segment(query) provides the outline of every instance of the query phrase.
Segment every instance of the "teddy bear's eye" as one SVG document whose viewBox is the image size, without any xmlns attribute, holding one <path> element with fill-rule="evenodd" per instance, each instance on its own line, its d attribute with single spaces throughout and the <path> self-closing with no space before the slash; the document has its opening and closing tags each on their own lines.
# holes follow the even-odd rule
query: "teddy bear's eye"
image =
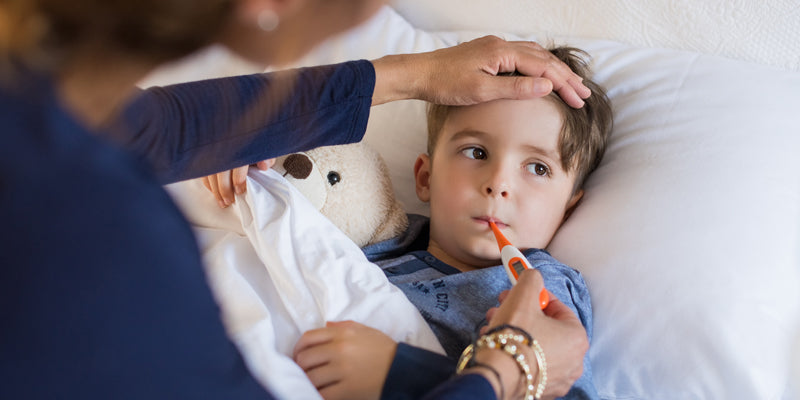
<svg viewBox="0 0 800 400">
<path fill-rule="evenodd" d="M 328 181 L 330 184 L 332 186 L 341 181 L 341 177 L 338 172 L 332 171 L 330 171 L 327 176 Z"/>
</svg>

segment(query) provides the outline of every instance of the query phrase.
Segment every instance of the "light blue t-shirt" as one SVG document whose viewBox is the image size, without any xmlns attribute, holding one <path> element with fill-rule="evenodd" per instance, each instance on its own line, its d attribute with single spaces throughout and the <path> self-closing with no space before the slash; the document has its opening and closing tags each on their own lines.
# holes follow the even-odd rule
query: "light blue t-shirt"
<svg viewBox="0 0 800 400">
<path fill-rule="evenodd" d="M 457 359 L 463 350 L 478 337 L 480 327 L 486 323 L 485 314 L 490 308 L 498 305 L 498 294 L 512 287 L 501 265 L 467 272 L 462 272 L 436 258 L 426 250 L 428 242 L 429 221 L 427 217 L 411 214 L 409 218 L 409 228 L 399 237 L 365 247 L 364 251 L 368 258 L 380 266 L 392 283 L 399 287 L 419 310 L 433 330 L 450 358 Z M 590 341 L 592 337 L 592 311 L 588 288 L 579 272 L 559 262 L 544 250 L 530 249 L 523 252 L 533 268 L 538 269 L 542 274 L 546 288 L 562 302 L 574 311 L 585 328 Z M 565 398 L 572 399 L 599 398 L 592 381 L 588 351 L 584 361 L 584 372 Z"/>
</svg>

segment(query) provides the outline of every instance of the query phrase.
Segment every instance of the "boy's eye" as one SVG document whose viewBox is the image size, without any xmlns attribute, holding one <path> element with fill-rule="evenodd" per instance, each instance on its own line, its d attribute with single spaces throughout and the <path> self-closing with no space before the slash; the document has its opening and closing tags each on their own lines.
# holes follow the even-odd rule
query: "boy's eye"
<svg viewBox="0 0 800 400">
<path fill-rule="evenodd" d="M 540 163 L 532 163 L 527 165 L 527 170 L 532 173 L 538 176 L 548 176 L 550 171 L 548 167 L 544 164 Z"/>
<path fill-rule="evenodd" d="M 463 154 L 468 158 L 481 160 L 486 158 L 486 153 L 483 149 L 476 147 L 470 147 L 461 151 L 462 155 Z"/>
</svg>

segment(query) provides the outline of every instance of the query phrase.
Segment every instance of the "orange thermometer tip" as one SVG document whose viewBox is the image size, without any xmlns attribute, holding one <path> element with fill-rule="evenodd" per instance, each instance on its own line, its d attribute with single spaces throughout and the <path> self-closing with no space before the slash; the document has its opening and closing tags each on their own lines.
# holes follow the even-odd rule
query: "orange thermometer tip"
<svg viewBox="0 0 800 400">
<path fill-rule="evenodd" d="M 500 250 L 502 250 L 502 248 L 506 246 L 510 246 L 511 244 L 505 237 L 493 221 L 489 221 L 490 228 L 491 228 L 494 234 Z"/>
</svg>

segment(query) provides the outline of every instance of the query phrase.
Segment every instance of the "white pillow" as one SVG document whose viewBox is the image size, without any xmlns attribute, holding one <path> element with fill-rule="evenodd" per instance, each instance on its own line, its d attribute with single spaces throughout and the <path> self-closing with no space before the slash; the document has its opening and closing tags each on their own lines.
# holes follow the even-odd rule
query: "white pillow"
<svg viewBox="0 0 800 400">
<path fill-rule="evenodd" d="M 548 247 L 554 256 L 583 272 L 592 293 L 595 321 L 591 353 L 595 382 L 601 397 L 608 399 L 747 398 L 776 399 L 786 395 L 791 350 L 800 312 L 800 277 L 798 273 L 800 226 L 800 75 L 749 63 L 693 53 L 635 47 L 611 41 L 556 39 L 555 43 L 585 48 L 594 58 L 595 80 L 607 88 L 615 113 L 615 127 L 603 162 L 586 183 L 584 200 Z M 415 198 L 412 174 L 413 159 L 425 149 L 424 105 L 417 101 L 391 103 L 373 108 L 366 141 L 380 151 L 389 165 L 397 194 L 410 212 L 427 213 L 427 207 Z M 429 33 L 415 29 L 387 7 L 363 26 L 324 45 L 300 64 L 320 64 L 358 58 L 375 58 L 388 53 L 425 51 L 477 36 L 467 32 Z"/>
<path fill-rule="evenodd" d="M 506 32 L 530 34 L 535 33 L 613 40 L 639 46 L 669 48 L 712 54 L 774 66 L 787 70 L 800 71 L 800 22 L 800 10 L 798 0 L 739 0 L 735 1 L 717 0 L 696 1 L 678 0 L 606 0 L 584 1 L 522 0 L 435 0 L 394 0 L 390 3 L 416 27 L 430 30 L 493 29 L 501 28 Z"/>
</svg>

